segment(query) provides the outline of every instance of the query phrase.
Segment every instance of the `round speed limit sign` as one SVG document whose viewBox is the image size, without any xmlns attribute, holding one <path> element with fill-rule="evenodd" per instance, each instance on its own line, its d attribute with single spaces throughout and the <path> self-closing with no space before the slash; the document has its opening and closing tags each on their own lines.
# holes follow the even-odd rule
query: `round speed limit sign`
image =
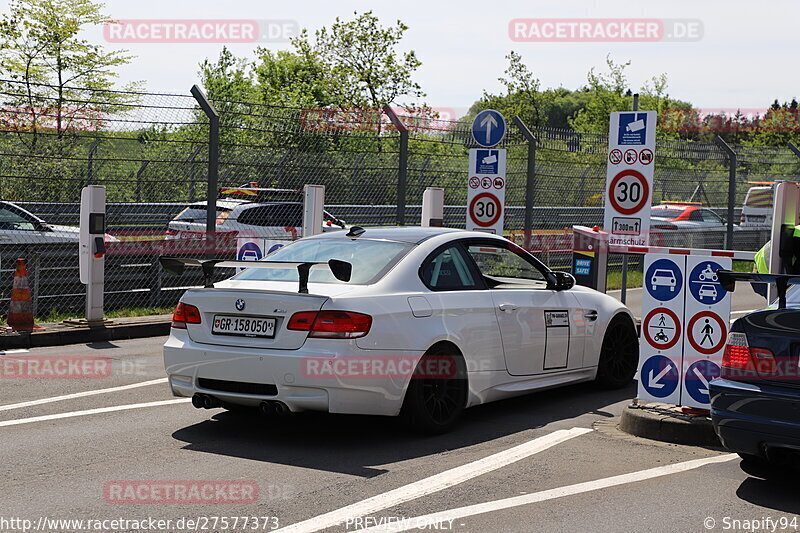
<svg viewBox="0 0 800 533">
<path fill-rule="evenodd" d="M 489 227 L 494 225 L 499 219 L 502 213 L 502 205 L 499 199 L 493 193 L 485 192 L 475 196 L 472 200 L 469 206 L 469 215 L 472 221 L 477 225 L 481 227 Z"/>
<path fill-rule="evenodd" d="M 646 206 L 649 201 L 650 188 L 646 178 L 638 171 L 631 169 L 627 169 L 618 173 L 611 181 L 608 192 L 608 199 L 612 207 L 619 213 L 625 215 L 631 215 L 636 213 Z"/>
</svg>

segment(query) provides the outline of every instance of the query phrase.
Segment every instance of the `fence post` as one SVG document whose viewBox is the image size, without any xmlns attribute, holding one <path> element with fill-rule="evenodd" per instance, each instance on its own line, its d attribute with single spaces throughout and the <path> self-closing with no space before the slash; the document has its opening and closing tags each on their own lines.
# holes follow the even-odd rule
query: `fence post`
<svg viewBox="0 0 800 533">
<path fill-rule="evenodd" d="M 102 139 L 98 138 L 91 144 L 88 154 L 87 169 L 87 186 L 93 184 L 93 162 L 94 154 L 101 140 Z"/>
<path fill-rule="evenodd" d="M 143 173 L 149 164 L 149 161 L 143 161 L 138 170 L 136 174 L 136 202 L 141 204 L 141 178 Z"/>
<path fill-rule="evenodd" d="M 41 264 L 41 255 L 39 251 L 34 251 L 31 253 L 30 270 L 30 274 L 32 277 L 32 289 L 31 293 L 32 301 L 32 313 L 35 318 L 38 312 L 38 306 L 40 290 Z"/>
<path fill-rule="evenodd" d="M 386 105 L 383 110 L 398 131 L 400 144 L 399 150 L 397 192 L 397 207 L 396 222 L 399 227 L 405 225 L 406 196 L 407 192 L 408 151 L 408 146 L 409 136 L 408 129 L 390 106 Z"/>
<path fill-rule="evenodd" d="M 189 201 L 194 203 L 195 193 L 195 159 L 198 154 L 202 148 L 202 146 L 198 146 L 191 155 L 188 160 L 189 166 Z"/>
<path fill-rule="evenodd" d="M 532 212 L 535 202 L 536 174 L 535 162 L 536 146 L 536 139 L 530 130 L 524 123 L 519 116 L 514 116 L 513 121 L 515 125 L 520 131 L 527 141 L 527 161 L 524 218 L 524 246 L 527 251 L 531 249 L 532 228 L 533 224 L 532 216 Z"/>
<path fill-rule="evenodd" d="M 789 142 L 788 145 L 789 149 L 798 157 L 800 158 L 800 150 L 793 142 Z"/>
<path fill-rule="evenodd" d="M 729 168 L 728 198 L 727 213 L 726 249 L 733 247 L 733 235 L 734 217 L 736 193 L 736 178 L 737 156 L 735 152 L 724 140 L 721 136 L 717 135 L 714 141 L 726 155 L 728 160 Z"/>
<path fill-rule="evenodd" d="M 216 245 L 215 225 L 216 221 L 216 204 L 218 192 L 219 150 L 219 136 L 220 120 L 219 115 L 199 86 L 193 85 L 191 89 L 191 93 L 209 120 L 209 129 L 208 140 L 209 148 L 208 163 L 207 196 L 206 239 L 206 255 L 211 256 L 215 255 Z"/>
</svg>

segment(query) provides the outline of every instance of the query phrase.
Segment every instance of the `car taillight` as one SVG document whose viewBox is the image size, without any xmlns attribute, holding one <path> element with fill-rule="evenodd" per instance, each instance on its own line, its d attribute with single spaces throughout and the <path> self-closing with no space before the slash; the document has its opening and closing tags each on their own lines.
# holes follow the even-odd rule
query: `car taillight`
<svg viewBox="0 0 800 533">
<path fill-rule="evenodd" d="M 365 336 L 370 331 L 372 317 L 365 314 L 343 311 L 304 311 L 295 313 L 290 319 L 286 329 L 301 331 L 309 331 L 309 337 L 322 338 L 356 338 Z"/>
<path fill-rule="evenodd" d="M 774 356 L 770 350 L 759 348 L 750 348 L 745 334 L 740 332 L 730 332 L 723 356 L 722 365 L 722 371 L 723 377 L 730 377 L 731 373 L 725 370 L 756 372 L 760 374 L 772 374 L 776 372 L 777 365 Z"/>
<path fill-rule="evenodd" d="M 186 329 L 186 324 L 201 324 L 201 316 L 198 308 L 192 305 L 186 304 L 180 301 L 173 314 L 172 321 L 172 328 Z"/>
<path fill-rule="evenodd" d="M 740 219 L 740 224 L 742 224 L 746 223 L 747 218 L 745 214 L 741 214 Z"/>
<path fill-rule="evenodd" d="M 166 235 L 170 236 L 174 236 L 179 234 L 180 232 L 177 230 L 171 229 L 167 229 L 166 231 Z"/>
</svg>

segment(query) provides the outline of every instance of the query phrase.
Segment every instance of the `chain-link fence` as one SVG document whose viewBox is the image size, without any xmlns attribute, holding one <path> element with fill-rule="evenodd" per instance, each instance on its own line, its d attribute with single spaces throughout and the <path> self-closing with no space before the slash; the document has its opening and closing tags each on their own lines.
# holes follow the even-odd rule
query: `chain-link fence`
<svg viewBox="0 0 800 533">
<path fill-rule="evenodd" d="M 90 183 L 107 187 L 106 309 L 172 306 L 185 287 L 200 284 L 200 274 L 173 275 L 162 271 L 156 258 L 162 254 L 207 253 L 205 203 L 209 187 L 209 162 L 218 154 L 218 171 L 211 187 L 216 203 L 216 255 L 234 255 L 237 237 L 246 235 L 289 240 L 296 237 L 300 224 L 296 210 L 302 185 L 312 183 L 326 186 L 326 209 L 332 222 L 363 225 L 418 224 L 423 190 L 432 186 L 445 188 L 445 226 L 465 227 L 468 150 L 474 146 L 468 120 L 446 121 L 420 113 L 397 116 L 391 109 L 298 109 L 210 99 L 209 103 L 219 115 L 218 142 L 207 114 L 193 95 L 139 93 L 34 85 L 0 79 L 0 313 L 6 313 L 16 257 L 27 257 L 38 317 L 57 312 L 83 313 L 85 288 L 79 283 L 77 232 L 80 190 Z M 602 225 L 607 146 L 606 135 L 554 129 L 530 129 L 515 119 L 499 147 L 508 149 L 505 233 L 556 268 L 569 268 L 572 224 Z M 734 161 L 720 144 L 658 139 L 655 164 L 654 202 L 695 202 L 710 209 L 720 217 L 716 224 L 652 228 L 651 244 L 756 250 L 767 237 L 766 228 L 736 228 L 732 243 L 726 238 L 729 198 L 733 198 L 733 220 L 737 224 L 743 200 L 752 183 L 797 177 L 800 160 L 789 147 L 733 146 Z M 250 197 L 218 192 L 223 189 L 243 187 L 281 190 Z M 612 258 L 611 273 L 620 262 Z"/>
</svg>

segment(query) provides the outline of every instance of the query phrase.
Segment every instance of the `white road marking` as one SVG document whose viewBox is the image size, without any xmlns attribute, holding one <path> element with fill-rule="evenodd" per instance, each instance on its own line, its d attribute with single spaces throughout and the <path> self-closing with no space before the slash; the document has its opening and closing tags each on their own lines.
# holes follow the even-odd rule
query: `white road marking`
<svg viewBox="0 0 800 533">
<path fill-rule="evenodd" d="M 732 315 L 747 314 L 760 310 L 758 309 L 751 309 L 749 310 L 732 311 L 730 314 Z"/>
<path fill-rule="evenodd" d="M 160 406 L 191 402 L 191 398 L 180 398 L 176 399 L 136 404 L 131 404 L 78 411 L 20 419 L 4 421 L 0 421 L 0 427 L 11 426 L 53 420 L 85 416 L 104 413 Z"/>
<path fill-rule="evenodd" d="M 6 350 L 0 351 L 0 356 L 12 354 L 29 353 L 29 349 L 9 349 L 11 350 Z"/>
<path fill-rule="evenodd" d="M 0 405 L 0 411 L 4 411 L 39 405 L 43 404 L 72 399 L 95 395 L 122 391 L 140 387 L 148 386 L 167 382 L 168 378 L 160 378 L 158 379 L 121 386 L 87 391 L 42 399 L 4 405 Z"/>
<path fill-rule="evenodd" d="M 467 517 L 535 503 L 636 482 L 692 470 L 710 464 L 726 462 L 738 458 L 738 454 L 727 454 L 662 466 L 640 471 L 533 493 L 521 496 L 512 497 L 448 510 L 405 519 L 405 522 L 392 522 L 366 529 L 360 529 L 361 533 L 394 532 L 406 531 L 417 528 L 419 524 L 437 524 Z"/>
<path fill-rule="evenodd" d="M 389 491 L 347 506 L 283 528 L 275 531 L 285 533 L 312 533 L 344 523 L 347 519 L 362 516 L 437 492 L 521 460 L 578 436 L 593 431 L 587 428 L 573 428 L 568 430 L 559 430 L 503 451 Z"/>
</svg>

